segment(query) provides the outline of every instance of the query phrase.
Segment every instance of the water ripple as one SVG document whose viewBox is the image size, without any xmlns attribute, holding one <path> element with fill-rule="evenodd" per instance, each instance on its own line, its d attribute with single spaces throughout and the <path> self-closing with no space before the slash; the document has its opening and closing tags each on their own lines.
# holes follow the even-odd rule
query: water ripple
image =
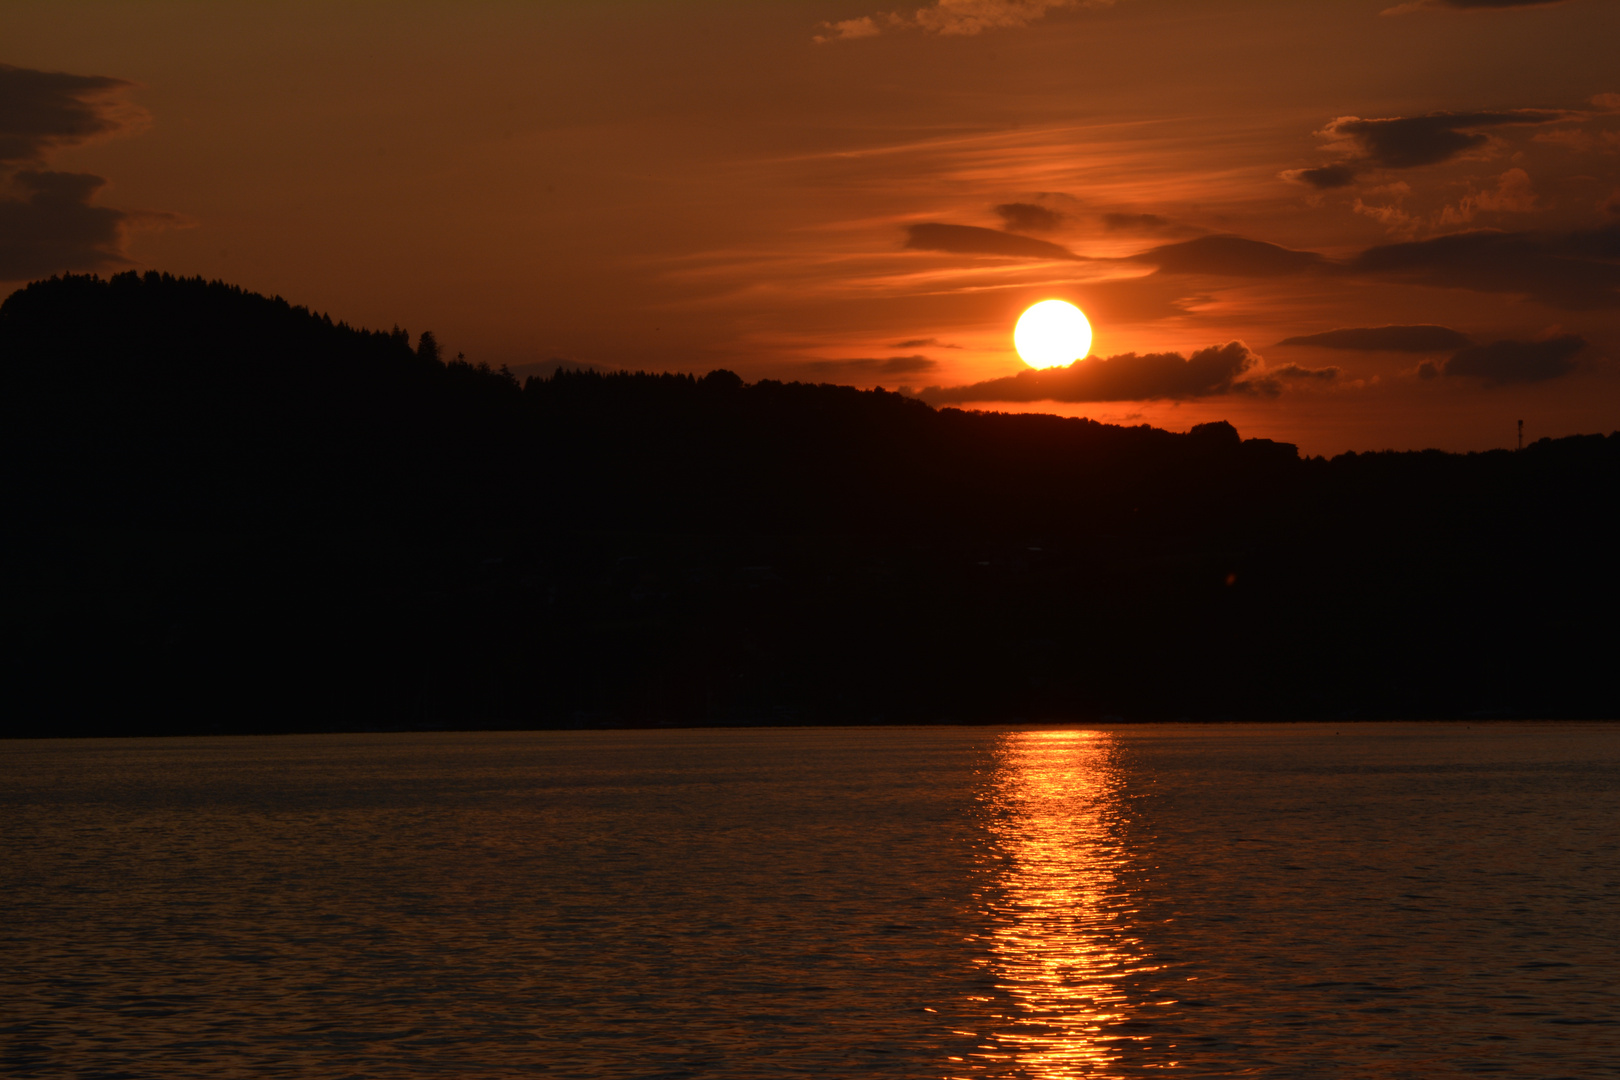
<svg viewBox="0 0 1620 1080">
<path fill-rule="evenodd" d="M 1206 1077 L 1605 1077 L 1620 1058 L 1620 725 L 1438 725 L 1147 727 L 1088 732 L 900 729 L 479 734 L 0 743 L 1 894 L 0 1072 L 17 1077 L 673 1077 L 1126 1078 L 1173 1070 Z"/>
</svg>

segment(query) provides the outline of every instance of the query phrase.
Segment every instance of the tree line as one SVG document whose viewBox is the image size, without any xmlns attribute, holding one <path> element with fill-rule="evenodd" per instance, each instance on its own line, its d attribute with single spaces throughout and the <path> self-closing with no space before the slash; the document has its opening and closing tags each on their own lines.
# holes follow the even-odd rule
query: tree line
<svg viewBox="0 0 1620 1080">
<path fill-rule="evenodd" d="M 137 274 L 52 278 L 17 291 L 0 306 L 0 413 L 4 420 L 8 664 L 21 707 L 10 722 L 13 734 L 439 726 L 1455 716 L 1613 716 L 1620 701 L 1605 677 L 1617 583 L 1609 543 L 1620 437 L 1545 439 L 1516 454 L 1372 453 L 1314 459 L 1216 422 L 1182 433 L 1054 417 L 942 410 L 894 393 L 706 374 L 560 372 L 526 380 L 442 354 L 432 334 L 365 330 L 215 281 Z"/>
</svg>

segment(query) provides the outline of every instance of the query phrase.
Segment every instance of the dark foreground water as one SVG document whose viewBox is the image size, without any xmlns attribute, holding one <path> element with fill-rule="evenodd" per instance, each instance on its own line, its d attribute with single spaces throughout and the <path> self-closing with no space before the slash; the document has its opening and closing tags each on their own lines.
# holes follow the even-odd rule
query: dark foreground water
<svg viewBox="0 0 1620 1080">
<path fill-rule="evenodd" d="M 0 744 L 3 916 L 0 928 L 0 1074 L 23 1077 L 1119 1077 L 1170 1068 L 1189 1075 L 1287 1077 L 1613 1077 L 1620 1073 L 1620 725 L 1434 725 L 1139 727 L 1110 730 L 862 729 L 390 735 Z"/>
</svg>

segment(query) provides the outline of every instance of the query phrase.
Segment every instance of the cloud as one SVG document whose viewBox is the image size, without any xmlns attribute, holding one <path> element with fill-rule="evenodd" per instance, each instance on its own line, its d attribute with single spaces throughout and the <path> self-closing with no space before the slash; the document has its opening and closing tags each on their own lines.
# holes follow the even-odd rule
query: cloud
<svg viewBox="0 0 1620 1080">
<path fill-rule="evenodd" d="M 1275 368 L 1268 368 L 1265 373 L 1266 377 L 1308 381 L 1330 382 L 1337 379 L 1342 370 L 1336 366 L 1330 366 L 1319 368 L 1310 368 L 1295 364 L 1288 364 Z"/>
<path fill-rule="evenodd" d="M 1238 340 L 1204 349 L 1185 357 L 1178 353 L 1137 354 L 1128 353 L 1106 358 L 1091 357 L 1063 368 L 1024 371 L 1014 376 L 951 388 L 931 387 L 919 395 L 934 403 L 986 401 L 1024 402 L 1045 401 L 1081 402 L 1195 398 L 1237 393 L 1273 395 L 1281 388 L 1271 379 L 1239 380 L 1242 375 L 1258 365 L 1261 359 Z"/>
<path fill-rule="evenodd" d="M 1215 235 L 1158 247 L 1130 257 L 1131 260 L 1157 265 L 1162 274 L 1204 274 L 1243 277 L 1268 277 L 1296 274 L 1331 265 L 1317 253 L 1284 248 L 1277 245 L 1233 235 Z"/>
<path fill-rule="evenodd" d="M 1495 191 L 1471 192 L 1461 198 L 1457 204 L 1444 206 L 1437 216 L 1437 224 L 1443 227 L 1455 227 L 1468 224 L 1480 213 L 1532 213 L 1542 208 L 1528 176 L 1524 169 L 1514 168 L 1502 173 Z"/>
<path fill-rule="evenodd" d="M 813 40 L 819 44 L 877 36 L 884 28 L 915 29 L 946 36 L 973 36 L 987 30 L 1023 27 L 1044 17 L 1049 11 L 1066 8 L 1108 6 L 1114 0 L 936 0 L 933 4 L 917 9 L 911 15 L 889 12 L 821 24 L 826 33 L 815 36 Z"/>
<path fill-rule="evenodd" d="M 908 238 L 904 246 L 908 249 L 966 254 L 1022 258 L 1075 260 L 1081 258 L 1061 245 L 988 228 L 940 223 L 921 223 L 907 227 Z"/>
<path fill-rule="evenodd" d="M 1351 116 L 1337 118 L 1324 128 L 1322 134 L 1349 139 L 1362 150 L 1362 160 L 1371 164 L 1391 168 L 1407 168 L 1442 163 L 1487 142 L 1489 137 L 1477 129 L 1514 125 L 1539 125 L 1567 119 L 1574 115 L 1564 110 L 1519 109 L 1491 112 L 1454 113 L 1444 112 L 1411 117 L 1364 119 Z"/>
<path fill-rule="evenodd" d="M 1421 220 L 1402 208 L 1401 204 L 1405 194 L 1397 194 L 1392 203 L 1368 203 L 1358 196 L 1352 205 L 1353 211 L 1376 221 L 1392 234 L 1406 236 L 1413 235 L 1421 224 Z"/>
<path fill-rule="evenodd" d="M 1590 132 L 1576 128 L 1561 128 L 1540 133 L 1532 137 L 1534 142 L 1562 147 L 1579 154 L 1588 154 L 1594 152 L 1605 154 L 1620 152 L 1620 131 L 1613 130 Z"/>
<path fill-rule="evenodd" d="M 1340 163 L 1315 168 L 1288 170 L 1281 174 L 1284 179 L 1303 183 L 1321 190 L 1329 190 L 1352 185 L 1359 174 L 1358 168 L 1348 163 Z"/>
<path fill-rule="evenodd" d="M 1477 377 L 1490 385 L 1538 382 L 1560 377 L 1576 369 L 1574 358 L 1588 343 L 1582 338 L 1572 334 L 1531 342 L 1504 340 L 1472 346 L 1459 351 L 1446 362 L 1442 370 L 1445 376 Z"/>
<path fill-rule="evenodd" d="M 1521 295 L 1560 309 L 1583 310 L 1620 307 L 1620 222 L 1602 228 L 1564 233 L 1479 230 L 1369 248 L 1350 261 L 1349 269 L 1356 274 L 1436 287 L 1457 288 L 1478 292 Z"/>
<path fill-rule="evenodd" d="M 1135 229 L 1161 229 L 1170 225 L 1169 220 L 1159 215 L 1143 213 L 1133 214 L 1113 212 L 1102 215 L 1103 224 L 1108 231 L 1121 231 Z"/>
<path fill-rule="evenodd" d="M 1055 230 L 1064 220 L 1064 214 L 1037 204 L 1014 202 L 997 205 L 994 209 L 996 213 L 1002 217 L 1005 229 L 1015 232 L 1041 232 Z"/>
<path fill-rule="evenodd" d="M 1582 310 L 1620 307 L 1620 221 L 1600 228 L 1562 233 L 1481 229 L 1368 248 L 1346 263 L 1333 262 L 1314 252 L 1301 251 L 1233 235 L 1208 236 L 1159 247 L 1131 256 L 1128 261 L 1156 264 L 1160 275 L 1202 275 L 1260 278 L 1319 272 L 1342 273 L 1427 286 L 1523 296 L 1561 309 Z"/>
<path fill-rule="evenodd" d="M 19 281 L 60 272 L 94 270 L 127 263 L 121 254 L 126 228 L 151 215 L 133 214 L 111 208 L 90 205 L 91 198 L 106 182 L 100 177 L 88 174 L 25 170 L 13 175 L 13 187 L 20 190 L 24 197 L 0 200 L 0 281 Z"/>
<path fill-rule="evenodd" d="M 1137 233 L 1183 235 L 1199 233 L 1203 230 L 1173 221 L 1159 215 L 1148 213 L 1130 213 L 1112 212 L 1101 215 L 1103 227 L 1110 232 L 1133 232 Z"/>
<path fill-rule="evenodd" d="M 927 31 L 947 35 L 975 35 L 987 29 L 1022 27 L 1043 17 L 1049 10 L 1076 6 L 1076 0 L 937 0 L 933 5 L 918 10 L 913 17 L 915 24 Z"/>
<path fill-rule="evenodd" d="M 0 64 L 0 165 L 38 164 L 49 151 L 124 131 L 146 120 L 146 112 L 122 100 L 122 93 L 133 85 L 121 79 L 39 71 Z"/>
<path fill-rule="evenodd" d="M 1578 118 L 1582 114 L 1560 109 L 1516 109 L 1494 111 L 1440 112 L 1408 117 L 1364 118 L 1353 116 L 1337 117 L 1316 134 L 1333 140 L 1346 157 L 1323 166 L 1285 171 L 1283 177 L 1324 191 L 1349 186 L 1357 177 L 1372 168 L 1412 168 L 1443 163 L 1489 143 L 1488 129 L 1507 126 L 1540 125 Z"/>
<path fill-rule="evenodd" d="M 1438 352 L 1458 349 L 1473 343 L 1468 335 L 1444 326 L 1429 324 L 1419 324 L 1335 329 L 1314 334 L 1290 337 L 1279 342 L 1279 346 L 1300 345 L 1324 348 L 1366 351 L 1418 352 Z"/>
<path fill-rule="evenodd" d="M 1399 15 L 1425 9 L 1476 10 L 1501 10 L 1550 6 L 1567 2 L 1567 0 L 1414 0 L 1414 1 L 1383 10 L 1382 15 Z"/>
<path fill-rule="evenodd" d="M 829 33 L 815 36 L 813 40 L 817 43 L 823 44 L 835 41 L 860 39 L 879 35 L 881 31 L 871 15 L 835 22 L 830 22 L 822 24 Z"/>
<path fill-rule="evenodd" d="M 1368 196 L 1382 196 L 1392 201 L 1382 203 L 1368 202 L 1358 195 L 1353 202 L 1353 212 L 1373 218 L 1394 235 L 1411 236 L 1423 228 L 1454 231 L 1470 224 L 1481 215 L 1530 214 L 1544 209 L 1525 169 L 1512 168 L 1499 175 L 1495 189 L 1476 190 L 1472 187 L 1454 203 L 1449 203 L 1427 216 L 1408 213 L 1402 205 L 1411 190 L 1405 183 L 1396 183 L 1366 190 Z"/>
<path fill-rule="evenodd" d="M 906 355 L 881 359 L 871 358 L 811 362 L 807 367 L 819 375 L 834 378 L 846 378 L 877 375 L 903 375 L 918 374 L 930 371 L 938 366 L 937 362 L 923 355 Z"/>
<path fill-rule="evenodd" d="M 1188 316 L 1200 305 L 1213 300 L 1207 290 L 1191 288 L 1187 278 L 1151 273 L 1141 276 L 1089 282 L 1077 290 L 1076 298 L 1095 325 L 1146 322 Z"/>
<path fill-rule="evenodd" d="M 121 79 L 40 71 L 0 64 L 0 168 L 9 173 L 7 197 L 0 197 L 0 281 L 19 281 L 61 272 L 101 269 L 128 264 L 121 252 L 129 229 L 140 226 L 157 227 L 182 223 L 179 215 L 125 211 L 90 204 L 106 180 L 91 174 L 54 171 L 41 167 L 53 151 L 131 130 L 147 120 L 147 113 L 123 100 L 122 94 L 133 85 Z"/>
<path fill-rule="evenodd" d="M 910 339 L 897 343 L 892 347 L 902 349 L 932 347 L 950 349 L 963 349 L 962 345 L 944 343 L 935 338 L 928 338 Z"/>
</svg>

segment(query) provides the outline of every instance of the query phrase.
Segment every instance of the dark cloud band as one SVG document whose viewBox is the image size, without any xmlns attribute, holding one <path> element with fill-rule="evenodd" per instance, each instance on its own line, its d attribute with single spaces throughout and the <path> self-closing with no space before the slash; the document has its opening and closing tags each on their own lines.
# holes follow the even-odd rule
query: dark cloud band
<svg viewBox="0 0 1620 1080">
<path fill-rule="evenodd" d="M 1429 324 L 1415 325 L 1390 325 L 1374 327 L 1340 328 L 1314 334 L 1290 337 L 1279 342 L 1280 346 L 1297 345 L 1346 350 L 1409 352 L 1441 352 L 1460 349 L 1473 343 L 1469 336 L 1451 328 Z"/>
<path fill-rule="evenodd" d="M 1239 378 L 1256 366 L 1259 360 L 1242 342 L 1233 342 L 1196 351 L 1189 358 L 1177 353 L 1136 354 L 1128 353 L 1105 358 L 1092 357 L 1063 368 L 1024 371 L 1014 376 L 951 388 L 930 388 L 921 395 L 925 400 L 940 404 L 980 401 L 1021 402 L 1047 401 L 1082 402 L 1196 398 L 1237 393 L 1273 395 L 1281 388 L 1273 379 L 1243 380 Z"/>
<path fill-rule="evenodd" d="M 1157 247 L 1132 257 L 1132 261 L 1155 264 L 1163 274 L 1202 274 L 1243 277 L 1271 277 L 1295 274 L 1330 265 L 1317 253 L 1284 248 L 1277 245 L 1233 235 L 1215 235 Z"/>
<path fill-rule="evenodd" d="M 115 98 L 131 85 L 123 80 L 98 76 L 83 76 L 26 69 L 0 64 L 0 163 L 11 164 L 38 162 L 48 150 L 119 131 L 143 115 Z"/>
<path fill-rule="evenodd" d="M 1003 220 L 1005 229 L 1015 232 L 1047 232 L 1058 228 L 1064 219 L 1064 215 L 1058 212 L 1037 204 L 1014 202 L 997 205 L 994 210 Z"/>
<path fill-rule="evenodd" d="M 1295 250 L 1238 236 L 1209 236 L 1150 249 L 1127 260 L 1157 265 L 1160 275 L 1205 275 L 1239 277 L 1277 277 L 1309 273 L 1340 274 L 1433 287 L 1522 296 L 1562 310 L 1590 310 L 1620 307 L 1620 226 L 1619 222 L 1599 228 L 1567 232 L 1478 230 L 1368 248 L 1346 262 L 1331 261 L 1314 252 Z M 1374 348 L 1404 351 L 1454 348 L 1462 344 L 1443 328 L 1355 328 L 1284 342 L 1347 348 Z M 1384 342 L 1380 345 L 1332 343 L 1352 340 Z"/>
<path fill-rule="evenodd" d="M 1563 233 L 1480 230 L 1369 248 L 1349 262 L 1351 273 L 1431 286 L 1464 289 L 1478 292 L 1522 295 L 1554 307 L 1571 310 L 1589 310 L 1620 307 L 1620 223 L 1597 229 Z"/>
<path fill-rule="evenodd" d="M 0 281 L 20 281 L 66 271 L 102 269 L 126 263 L 121 251 L 125 226 L 133 219 L 131 214 L 111 208 L 90 205 L 90 200 L 105 182 L 101 177 L 86 174 L 24 170 L 13 177 L 13 186 L 21 189 L 24 198 L 0 200 Z"/>
<path fill-rule="evenodd" d="M 936 338 L 935 337 L 910 339 L 896 343 L 893 347 L 903 349 L 926 348 L 926 347 L 952 349 L 963 349 L 961 345 L 943 342 Z"/>
<path fill-rule="evenodd" d="M 1546 6 L 1550 6 L 1567 2 L 1567 0 L 1431 0 L 1429 6 L 1465 10 L 1497 10 Z"/>
<path fill-rule="evenodd" d="M 1478 378 L 1490 385 L 1542 382 L 1568 374 L 1576 369 L 1575 357 L 1587 346 L 1586 340 L 1573 334 L 1532 342 L 1505 340 L 1471 346 L 1459 351 L 1444 364 L 1443 375 Z"/>
<path fill-rule="evenodd" d="M 1103 225 L 1108 231 L 1167 232 L 1184 228 L 1162 216 L 1149 213 L 1133 213 L 1111 212 L 1102 214 Z"/>
<path fill-rule="evenodd" d="M 1345 117 L 1334 121 L 1324 130 L 1327 135 L 1352 138 L 1361 149 L 1367 163 L 1390 168 L 1407 168 L 1440 163 L 1485 143 L 1489 137 L 1479 130 L 1514 125 L 1539 125 L 1568 119 L 1572 114 L 1562 110 L 1518 109 L 1492 112 L 1453 113 L 1445 112 L 1419 116 L 1372 119 Z"/>
<path fill-rule="evenodd" d="M 106 180 L 96 175 L 48 170 L 40 166 L 52 151 L 123 131 L 145 119 L 145 113 L 123 101 L 120 95 L 132 85 L 122 79 L 39 71 L 0 64 L 0 168 L 10 173 L 11 197 L 0 199 L 0 281 L 20 281 L 62 272 L 105 269 L 125 264 L 122 252 L 126 228 L 134 222 L 175 223 L 174 215 L 132 213 L 90 204 Z"/>
<path fill-rule="evenodd" d="M 819 376 L 832 377 L 854 377 L 876 375 L 912 375 L 929 371 L 938 366 L 938 362 L 922 355 L 910 355 L 885 358 L 864 358 L 830 361 L 814 361 L 807 366 Z"/>
<path fill-rule="evenodd" d="M 1342 370 L 1334 365 L 1320 368 L 1310 368 L 1295 364 L 1288 364 L 1280 367 L 1268 369 L 1266 373 L 1268 378 L 1321 382 L 1336 381 Z"/>
<path fill-rule="evenodd" d="M 1324 191 L 1349 186 L 1363 173 L 1374 168 L 1405 169 L 1444 163 L 1489 142 L 1488 129 L 1510 126 L 1543 125 L 1575 118 L 1581 114 L 1555 109 L 1514 109 L 1510 110 L 1463 112 L 1440 112 L 1408 117 L 1364 118 L 1349 116 L 1333 119 L 1319 135 L 1351 143 L 1356 150 L 1348 159 L 1317 167 L 1284 172 L 1283 177 Z"/>
</svg>

